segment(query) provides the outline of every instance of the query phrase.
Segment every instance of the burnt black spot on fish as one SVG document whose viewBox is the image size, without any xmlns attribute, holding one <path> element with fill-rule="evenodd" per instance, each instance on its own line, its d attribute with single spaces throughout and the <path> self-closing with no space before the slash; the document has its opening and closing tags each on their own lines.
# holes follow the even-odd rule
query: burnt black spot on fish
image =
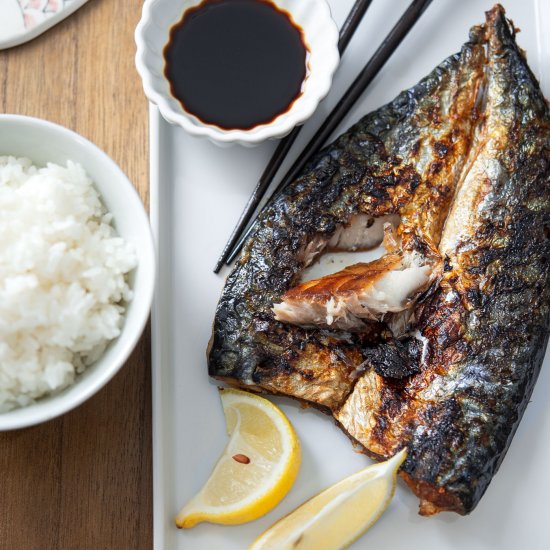
<svg viewBox="0 0 550 550">
<path fill-rule="evenodd" d="M 314 380 L 315 377 L 315 373 L 313 371 L 309 370 L 298 370 L 299 374 L 301 375 L 304 380 L 310 380 L 308 381 Z"/>
<path fill-rule="evenodd" d="M 413 249 L 417 251 L 421 254 L 426 257 L 430 257 L 432 255 L 432 251 L 430 247 L 426 241 L 415 234 L 412 237 L 410 242 Z"/>
<path fill-rule="evenodd" d="M 434 161 L 436 162 L 431 163 L 429 170 L 429 175 L 434 175 L 440 172 L 444 166 L 443 163 L 442 163 L 438 161 Z"/>
<path fill-rule="evenodd" d="M 438 101 L 436 103 L 432 105 L 429 109 L 427 113 L 427 118 L 432 124 L 436 126 L 441 123 L 441 108 Z"/>
<path fill-rule="evenodd" d="M 415 338 L 406 338 L 402 340 L 392 340 L 364 350 L 364 355 L 377 374 L 386 378 L 400 379 L 411 375 L 420 372 L 419 362 L 420 354 L 420 350 L 418 342 Z"/>
<path fill-rule="evenodd" d="M 468 288 L 465 294 L 468 306 L 468 309 L 471 309 L 482 306 L 483 295 L 478 289 L 474 288 Z"/>
<path fill-rule="evenodd" d="M 421 140 L 417 140 L 412 146 L 411 150 L 411 154 L 415 157 L 417 157 L 420 150 L 421 144 L 422 144 Z"/>
<path fill-rule="evenodd" d="M 450 148 L 450 144 L 445 142 L 437 141 L 434 144 L 434 148 L 437 155 L 440 159 L 443 159 L 449 152 Z"/>
<path fill-rule="evenodd" d="M 448 458 L 440 453 L 442 443 L 448 447 L 450 451 L 459 449 L 464 440 L 464 436 L 456 427 L 456 421 L 461 415 L 461 408 L 455 399 L 451 398 L 440 404 L 430 404 L 418 413 L 421 420 L 421 425 L 417 427 L 412 435 L 412 443 L 409 447 L 408 455 L 402 469 L 418 480 L 438 483 L 438 477 L 441 470 L 443 461 Z"/>
<path fill-rule="evenodd" d="M 392 381 L 386 386 L 382 390 L 380 398 L 381 402 L 381 406 L 379 411 L 381 418 L 384 418 L 390 421 L 396 418 L 402 411 L 403 407 L 406 403 L 406 397 L 401 390 L 403 389 L 398 385 L 400 381 Z M 380 428 L 383 429 L 383 424 L 380 422 Z"/>
</svg>

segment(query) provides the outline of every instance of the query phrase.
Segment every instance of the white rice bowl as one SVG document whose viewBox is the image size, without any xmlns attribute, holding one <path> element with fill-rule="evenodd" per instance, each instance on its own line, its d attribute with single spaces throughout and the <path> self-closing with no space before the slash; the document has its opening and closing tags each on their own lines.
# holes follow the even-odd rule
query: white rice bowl
<svg viewBox="0 0 550 550">
<path fill-rule="evenodd" d="M 127 274 L 137 266 L 137 258 L 134 248 L 117 235 L 112 225 L 112 215 L 107 212 L 92 182 L 79 164 L 68 161 L 66 167 L 50 163 L 44 168 L 37 168 L 27 159 L 0 156 L 0 412 L 28 405 L 43 396 L 59 392 L 73 383 L 77 375 L 101 356 L 109 342 L 119 336 L 124 319 L 125 304 L 133 298 L 127 279 Z"/>
</svg>

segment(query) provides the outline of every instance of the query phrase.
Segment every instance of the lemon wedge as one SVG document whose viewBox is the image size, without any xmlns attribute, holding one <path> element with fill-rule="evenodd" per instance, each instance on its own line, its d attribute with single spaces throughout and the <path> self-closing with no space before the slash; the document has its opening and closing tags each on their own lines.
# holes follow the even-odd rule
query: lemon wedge
<svg viewBox="0 0 550 550">
<path fill-rule="evenodd" d="M 250 546 L 249 550 L 338 550 L 346 548 L 374 524 L 387 507 L 395 491 L 397 470 L 406 458 L 406 451 L 402 450 L 389 460 L 368 467 L 338 482 L 306 502 L 268 529 Z"/>
<path fill-rule="evenodd" d="M 251 521 L 265 514 L 275 507 L 292 487 L 300 467 L 301 457 L 300 445 L 294 429 L 282 411 L 268 400 L 248 392 L 230 389 L 220 389 L 220 395 L 230 438 L 210 477 L 202 489 L 176 516 L 176 525 L 181 528 L 190 528 L 201 522 L 225 524 L 238 524 Z"/>
</svg>

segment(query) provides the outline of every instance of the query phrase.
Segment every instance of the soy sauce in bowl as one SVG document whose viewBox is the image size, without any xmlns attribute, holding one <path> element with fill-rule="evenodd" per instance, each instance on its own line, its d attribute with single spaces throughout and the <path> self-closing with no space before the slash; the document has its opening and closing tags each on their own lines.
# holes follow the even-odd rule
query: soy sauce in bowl
<svg viewBox="0 0 550 550">
<path fill-rule="evenodd" d="M 165 75 L 170 84 L 171 92 L 186 111 L 196 116 L 204 123 L 215 125 L 225 130 L 238 129 L 247 130 L 272 121 L 278 116 L 289 110 L 296 99 L 300 96 L 307 73 L 307 50 L 302 29 L 295 24 L 288 13 L 280 9 L 268 0 L 204 0 L 201 4 L 186 11 L 182 19 L 171 28 L 169 41 L 164 49 Z"/>
</svg>

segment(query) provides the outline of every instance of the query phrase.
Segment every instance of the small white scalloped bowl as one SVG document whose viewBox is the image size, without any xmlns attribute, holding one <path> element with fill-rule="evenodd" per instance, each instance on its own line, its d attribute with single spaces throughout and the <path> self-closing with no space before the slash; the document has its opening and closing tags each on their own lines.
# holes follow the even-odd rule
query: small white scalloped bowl
<svg viewBox="0 0 550 550">
<path fill-rule="evenodd" d="M 326 0 L 269 0 L 279 8 L 289 13 L 294 21 L 303 31 L 308 51 L 307 63 L 308 67 L 301 94 L 294 102 L 289 110 L 281 114 L 269 123 L 256 126 L 248 130 L 235 129 L 227 130 L 214 125 L 205 123 L 192 114 L 184 110 L 180 102 L 171 94 L 169 82 L 164 74 L 165 61 L 163 51 L 168 42 L 170 29 L 181 20 L 186 10 L 199 4 L 204 0 L 145 0 L 142 17 L 135 31 L 135 38 L 137 46 L 136 65 L 143 82 L 145 94 L 151 102 L 157 105 L 163 117 L 170 123 L 180 126 L 191 135 L 207 138 L 219 145 L 238 144 L 248 146 L 254 146 L 268 139 L 280 138 L 288 134 L 294 127 L 303 123 L 313 114 L 319 103 L 329 93 L 333 75 L 339 63 L 338 42 L 339 34 Z"/>
</svg>

